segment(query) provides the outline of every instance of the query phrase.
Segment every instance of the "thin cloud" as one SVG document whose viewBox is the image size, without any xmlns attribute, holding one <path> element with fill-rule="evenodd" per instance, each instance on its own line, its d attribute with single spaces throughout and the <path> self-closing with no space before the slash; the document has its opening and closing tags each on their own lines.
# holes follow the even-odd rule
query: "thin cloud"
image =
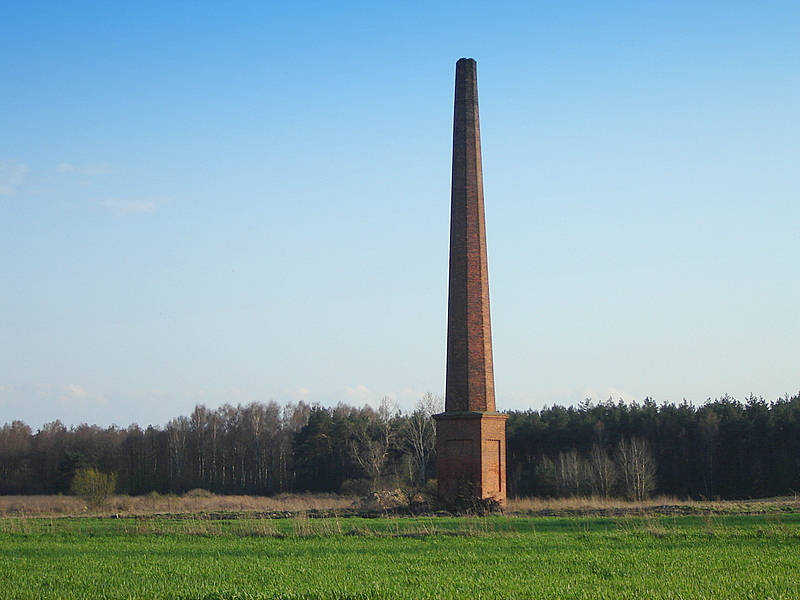
<svg viewBox="0 0 800 600">
<path fill-rule="evenodd" d="M 291 389 L 285 389 L 284 394 L 288 396 L 291 400 L 295 402 L 304 401 L 308 401 L 311 395 L 310 390 L 304 386 L 301 385 Z"/>
<path fill-rule="evenodd" d="M 0 386 L 0 406 L 10 406 L 23 405 L 34 401 L 38 406 L 42 403 L 72 406 L 101 406 L 108 403 L 103 396 L 89 392 L 79 384 L 59 384 L 35 383 L 30 385 L 8 386 Z"/>
<path fill-rule="evenodd" d="M 637 400 L 633 395 L 621 389 L 609 387 L 602 390 L 594 387 L 587 387 L 583 388 L 563 389 L 556 388 L 537 392 L 507 392 L 497 397 L 498 410 L 526 410 L 530 409 L 539 410 L 546 406 L 573 406 L 587 400 L 596 403 L 603 403 L 610 400 L 615 403 L 622 401 L 629 404 Z"/>
<path fill-rule="evenodd" d="M 19 185 L 23 183 L 28 174 L 32 170 L 28 166 L 13 159 L 0 161 L 0 195 L 6 195 L 10 196 L 15 194 Z"/>
<path fill-rule="evenodd" d="M 62 384 L 58 385 L 42 384 L 36 384 L 33 388 L 33 390 L 39 398 L 44 398 L 52 400 L 65 405 L 106 405 L 106 400 L 104 397 L 91 393 L 81 386 L 76 384 Z"/>
<path fill-rule="evenodd" d="M 596 388 L 585 388 L 582 393 L 583 399 L 590 400 L 596 402 L 605 402 L 609 400 L 613 402 L 624 401 L 622 402 L 630 403 L 636 401 L 634 396 L 622 390 L 615 388 L 606 388 L 602 393 L 598 392 Z"/>
<path fill-rule="evenodd" d="M 370 394 L 370 390 L 365 386 L 360 384 L 353 387 L 345 386 L 345 390 L 348 397 L 355 397 L 361 399 L 368 397 Z"/>
<path fill-rule="evenodd" d="M 89 163 L 82 165 L 75 165 L 68 163 L 59 163 L 56 168 L 56 171 L 60 173 L 74 173 L 86 176 L 96 176 L 113 172 L 113 169 L 109 163 L 103 162 L 96 163 Z"/>
<path fill-rule="evenodd" d="M 121 217 L 134 214 L 149 213 L 155 213 L 164 204 L 169 200 L 164 197 L 157 197 L 153 198 L 129 199 L 112 198 L 100 201 L 96 204 L 106 213 L 116 217 Z"/>
<path fill-rule="evenodd" d="M 217 405 L 226 403 L 233 404 L 246 404 L 257 400 L 256 396 L 249 390 L 235 387 L 223 388 L 184 390 L 181 396 L 185 399 L 198 403 Z"/>
<path fill-rule="evenodd" d="M 96 422 L 107 414 L 112 407 L 108 400 L 103 396 L 74 383 L 53 384 L 40 382 L 31 384 L 6 386 L 0 386 L 0 417 L 8 422 L 15 420 L 19 420 L 35 426 L 59 420 L 68 425 L 78 423 Z"/>
</svg>

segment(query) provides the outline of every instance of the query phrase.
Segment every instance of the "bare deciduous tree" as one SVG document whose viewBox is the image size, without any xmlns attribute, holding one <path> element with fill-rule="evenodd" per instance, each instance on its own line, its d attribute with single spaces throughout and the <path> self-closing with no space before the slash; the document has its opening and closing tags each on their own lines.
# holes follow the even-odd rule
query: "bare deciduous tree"
<svg viewBox="0 0 800 600">
<path fill-rule="evenodd" d="M 389 455 L 390 450 L 394 447 L 398 431 L 394 423 L 399 412 L 396 403 L 386 395 L 380 401 L 377 410 L 363 410 L 363 418 L 351 419 L 351 433 L 350 448 L 351 456 L 371 480 L 373 489 L 382 474 Z"/>
<path fill-rule="evenodd" d="M 619 471 L 621 483 L 625 494 L 630 500 L 641 501 L 647 498 L 655 487 L 656 483 L 656 465 L 647 440 L 639 437 L 621 440 L 617 447 L 614 461 Z"/>
<path fill-rule="evenodd" d="M 593 494 L 606 498 L 611 496 L 613 489 L 618 477 L 617 469 L 604 447 L 599 444 L 594 444 L 590 450 L 589 459 L 590 475 L 592 490 Z"/>
<path fill-rule="evenodd" d="M 427 470 L 435 452 L 436 436 L 435 425 L 432 416 L 443 411 L 443 399 L 428 392 L 417 401 L 413 412 L 409 416 L 402 431 L 402 440 L 403 446 L 411 457 L 414 470 L 412 477 L 413 483 L 418 486 L 425 483 Z"/>
<path fill-rule="evenodd" d="M 572 449 L 567 452 L 561 452 L 557 457 L 555 463 L 556 487 L 559 495 L 570 496 L 580 496 L 586 494 L 590 486 L 590 469 L 586 459 L 579 454 L 576 449 Z"/>
</svg>

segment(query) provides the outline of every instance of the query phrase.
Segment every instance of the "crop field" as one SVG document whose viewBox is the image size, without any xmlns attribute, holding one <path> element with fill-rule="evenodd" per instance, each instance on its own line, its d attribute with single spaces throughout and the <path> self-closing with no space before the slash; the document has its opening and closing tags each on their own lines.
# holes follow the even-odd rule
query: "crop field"
<svg viewBox="0 0 800 600">
<path fill-rule="evenodd" d="M 162 598 L 186 600 L 261 599 L 303 600 L 332 599 L 502 599 L 506 598 L 611 599 L 757 599 L 800 598 L 800 515 L 795 513 L 767 515 L 735 516 L 524 517 L 494 516 L 479 518 L 302 518 L 283 519 L 227 518 L 223 515 L 124 517 L 0 518 L 0 599 Z"/>
</svg>

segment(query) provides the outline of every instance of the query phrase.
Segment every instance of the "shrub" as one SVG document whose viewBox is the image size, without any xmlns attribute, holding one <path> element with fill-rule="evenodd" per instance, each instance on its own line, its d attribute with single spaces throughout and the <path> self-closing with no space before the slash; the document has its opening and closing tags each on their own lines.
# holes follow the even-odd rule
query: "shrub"
<svg viewBox="0 0 800 600">
<path fill-rule="evenodd" d="M 200 488 L 195 488 L 188 491 L 184 494 L 185 497 L 194 498 L 211 498 L 214 494 L 208 490 Z"/>
<path fill-rule="evenodd" d="M 93 468 L 82 468 L 76 472 L 71 484 L 71 492 L 75 495 L 82 497 L 88 504 L 94 507 L 99 507 L 103 505 L 108 497 L 113 494 L 116 487 L 117 477 L 116 473 L 102 473 Z"/>
</svg>

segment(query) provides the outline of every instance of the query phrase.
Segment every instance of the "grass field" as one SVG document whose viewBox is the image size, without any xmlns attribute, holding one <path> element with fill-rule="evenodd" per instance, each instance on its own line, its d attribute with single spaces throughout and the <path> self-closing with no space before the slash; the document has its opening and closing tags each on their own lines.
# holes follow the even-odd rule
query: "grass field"
<svg viewBox="0 0 800 600">
<path fill-rule="evenodd" d="M 737 599 L 800 598 L 800 514 L 717 516 L 639 516 L 619 518 L 574 517 L 394 518 L 258 519 L 190 516 L 118 518 L 35 518 L 7 517 L 0 519 L 0 599 L 57 598 L 286 599 L 417 599 L 590 598 Z"/>
</svg>

